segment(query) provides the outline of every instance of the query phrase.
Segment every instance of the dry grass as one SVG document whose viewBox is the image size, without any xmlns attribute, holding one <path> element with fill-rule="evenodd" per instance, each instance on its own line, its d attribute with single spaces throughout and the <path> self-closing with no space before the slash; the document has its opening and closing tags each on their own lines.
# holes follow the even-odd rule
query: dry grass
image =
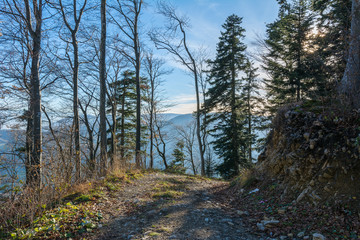
<svg viewBox="0 0 360 240">
<path fill-rule="evenodd" d="M 119 169 L 116 170 L 111 172 L 104 178 L 97 180 L 87 180 L 83 182 L 72 185 L 64 182 L 56 185 L 48 186 L 43 187 L 41 190 L 35 190 L 31 188 L 20 188 L 19 192 L 10 196 L 6 199 L 0 200 L 0 239 L 5 239 L 9 237 L 9 232 L 11 232 L 15 229 L 20 229 L 24 227 L 30 228 L 37 217 L 41 216 L 43 212 L 70 201 L 76 203 L 92 201 L 102 196 L 102 189 L 107 188 L 109 192 L 114 191 L 118 191 L 121 189 L 121 185 L 131 179 L 137 179 L 143 176 L 142 172 L 138 170 L 129 172 Z"/>
<path fill-rule="evenodd" d="M 235 186 L 239 188 L 246 188 L 254 184 L 258 181 L 257 175 L 254 169 L 243 169 L 240 171 L 240 175 L 234 179 L 231 183 L 231 186 Z"/>
</svg>

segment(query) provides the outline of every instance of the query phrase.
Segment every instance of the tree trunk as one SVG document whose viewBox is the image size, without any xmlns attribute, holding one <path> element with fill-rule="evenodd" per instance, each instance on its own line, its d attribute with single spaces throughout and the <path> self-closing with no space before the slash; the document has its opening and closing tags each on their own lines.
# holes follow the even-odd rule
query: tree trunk
<svg viewBox="0 0 360 240">
<path fill-rule="evenodd" d="M 136 145 L 135 156 L 136 168 L 140 168 L 141 166 L 141 99 L 140 78 L 140 47 L 138 33 L 138 14 L 135 19 L 134 32 L 134 44 L 135 56 L 136 88 L 136 97 L 137 95 L 136 104 Z"/>
<path fill-rule="evenodd" d="M 100 72 L 100 134 L 101 138 L 100 139 L 100 175 L 103 176 L 106 174 L 107 169 L 107 145 L 106 122 L 106 75 L 105 70 L 106 64 L 105 60 L 106 56 L 106 0 L 101 0 L 101 31 L 100 54 L 100 64 L 99 68 Z"/>
<path fill-rule="evenodd" d="M 117 118 L 116 110 L 117 112 L 117 107 L 116 103 L 113 102 L 112 105 L 112 120 L 111 139 L 111 164 L 110 162 L 111 168 L 114 168 L 117 161 L 117 142 L 116 133 L 117 123 L 116 116 Z M 115 99 L 114 101 L 116 101 Z"/>
<path fill-rule="evenodd" d="M 36 1 L 33 2 L 33 12 L 35 20 L 34 25 L 32 20 L 31 8 L 28 0 L 24 0 L 25 5 L 26 19 L 27 29 L 29 32 L 33 41 L 31 55 L 32 60 L 31 67 L 31 74 L 30 78 L 31 90 L 30 102 L 31 106 L 33 121 L 31 139 L 32 137 L 32 146 L 30 168 L 30 185 L 36 188 L 41 189 L 41 176 L 42 154 L 42 140 L 41 107 L 41 92 L 39 72 L 40 58 L 41 47 L 42 33 L 42 10 L 43 4 L 42 0 Z"/>
<path fill-rule="evenodd" d="M 120 155 L 123 165 L 124 169 L 126 165 L 125 152 L 125 103 L 126 89 L 126 85 L 124 80 L 124 89 L 121 101 L 121 115 L 120 134 Z"/>
<path fill-rule="evenodd" d="M 33 40 L 33 45 L 31 75 L 31 82 L 32 88 L 31 101 L 33 113 L 33 131 L 32 129 L 33 137 L 33 147 L 31 157 L 31 181 L 33 185 L 39 188 L 41 187 L 41 175 L 42 153 L 42 139 L 41 106 L 41 94 L 39 74 L 39 64 L 41 45 L 41 31 L 35 33 Z"/>
<path fill-rule="evenodd" d="M 76 32 L 72 32 L 72 42 L 74 53 L 73 79 L 73 105 L 74 123 L 74 127 L 75 149 L 75 167 L 76 171 L 75 176 L 75 181 L 79 181 L 81 176 L 81 169 L 80 136 L 80 131 L 79 114 L 78 85 L 78 80 L 79 64 L 78 45 L 76 37 Z"/>
<path fill-rule="evenodd" d="M 191 162 L 194 175 L 197 175 L 196 169 L 193 156 L 193 152 L 192 149 L 189 149 L 190 157 Z"/>
<path fill-rule="evenodd" d="M 352 15 L 350 41 L 349 49 L 349 53 L 347 61 L 346 69 L 339 88 L 340 93 L 350 105 L 351 107 L 356 108 L 360 108 L 360 0 L 352 0 Z"/>
<path fill-rule="evenodd" d="M 249 86 L 247 99 L 248 101 L 248 133 L 250 137 L 249 142 L 248 151 L 249 159 L 249 163 L 252 163 L 252 118 L 251 103 L 250 99 L 251 100 L 250 83 Z"/>
<path fill-rule="evenodd" d="M 239 150 L 238 133 L 238 129 L 236 107 L 236 84 L 235 59 L 234 54 L 232 54 L 231 71 L 231 114 L 232 134 L 232 142 L 234 150 L 234 158 L 233 160 L 235 164 L 236 169 L 235 170 L 235 175 L 239 175 L 239 165 L 240 157 Z"/>
<path fill-rule="evenodd" d="M 95 171 L 96 173 L 96 157 L 94 145 L 93 128 L 91 128 L 88 117 L 87 112 L 87 107 L 84 108 L 81 103 L 82 102 L 79 102 L 80 110 L 81 108 L 84 117 L 83 121 L 88 133 L 89 156 L 88 167 L 90 173 L 92 178 L 96 177 Z"/>
<path fill-rule="evenodd" d="M 201 135 L 201 123 L 200 119 L 201 117 L 200 106 L 200 102 L 199 85 L 198 74 L 195 60 L 189 50 L 187 46 L 186 38 L 186 34 L 181 24 L 180 23 L 180 28 L 183 35 L 183 41 L 184 47 L 192 63 L 194 78 L 195 83 L 196 101 L 197 105 L 196 106 L 196 132 L 198 141 L 200 157 L 201 161 L 201 176 L 205 176 L 205 165 L 204 152 L 202 140 Z"/>
<path fill-rule="evenodd" d="M 154 94 L 155 88 L 154 79 L 151 79 L 151 87 L 150 112 L 149 128 L 150 130 L 150 167 L 152 170 L 153 166 L 154 158 L 153 153 L 153 149 L 154 139 L 153 141 L 154 135 L 153 117 L 154 111 Z"/>
<path fill-rule="evenodd" d="M 27 124 L 26 133 L 26 147 L 25 162 L 26 180 L 26 184 L 31 184 L 31 156 L 32 144 L 32 140 L 31 136 L 32 136 L 33 123 L 32 116 L 32 112 L 33 112 L 31 104 L 29 104 L 29 108 L 27 112 L 26 113 Z"/>
</svg>

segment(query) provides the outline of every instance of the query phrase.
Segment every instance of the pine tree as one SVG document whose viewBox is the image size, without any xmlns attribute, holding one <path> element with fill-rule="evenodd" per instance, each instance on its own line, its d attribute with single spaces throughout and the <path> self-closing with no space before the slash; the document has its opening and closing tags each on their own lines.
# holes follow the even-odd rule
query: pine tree
<svg viewBox="0 0 360 240">
<path fill-rule="evenodd" d="M 284 1 L 280 4 L 279 19 L 272 23 L 267 25 L 267 38 L 265 41 L 267 52 L 263 57 L 263 66 L 269 77 L 264 81 L 267 89 L 268 109 L 271 113 L 275 113 L 279 106 L 287 103 L 299 101 L 309 96 L 309 89 L 316 89 L 322 81 L 314 82 L 314 77 L 311 71 L 314 67 L 315 62 L 311 56 L 312 52 L 310 39 L 313 21 L 313 16 L 309 10 L 310 6 L 308 0 L 295 0 L 290 4 Z"/>
<path fill-rule="evenodd" d="M 246 145 L 246 153 L 249 164 L 254 160 L 252 154 L 253 150 L 256 148 L 255 145 L 259 145 L 263 139 L 259 139 L 254 130 L 262 130 L 264 118 L 261 115 L 261 107 L 264 103 L 263 99 L 260 95 L 260 86 L 257 72 L 258 68 L 255 68 L 253 62 L 247 61 L 246 67 L 244 71 L 246 75 L 243 78 L 242 94 L 243 108 L 242 113 L 245 117 L 246 123 L 245 127 L 247 144 Z"/>
<path fill-rule="evenodd" d="M 123 72 L 122 77 L 119 81 L 114 82 L 108 87 L 112 88 L 116 88 L 116 96 L 114 96 L 115 101 L 119 104 L 117 104 L 118 109 L 117 110 L 118 114 L 117 115 L 116 122 L 111 124 L 116 124 L 116 128 L 117 132 L 116 135 L 118 139 L 120 153 L 120 157 L 123 163 L 132 156 L 134 155 L 135 138 L 136 120 L 136 85 L 135 72 L 127 70 Z"/>
<path fill-rule="evenodd" d="M 180 141 L 179 140 L 176 144 L 176 148 L 173 151 L 172 155 L 174 158 L 170 165 L 170 169 L 177 172 L 185 173 L 186 170 L 185 165 L 185 161 L 184 146 L 184 142 Z"/>
<path fill-rule="evenodd" d="M 205 102 L 205 109 L 208 111 L 215 111 L 216 113 L 212 114 L 209 121 L 215 123 L 214 129 L 210 132 L 216 140 L 213 142 L 215 153 L 224 161 L 217 168 L 221 175 L 228 178 L 238 174 L 240 166 L 245 167 L 248 163 L 245 154 L 242 148 L 246 143 L 244 137 L 244 125 L 245 119 L 240 114 L 242 103 L 239 90 L 241 87 L 241 79 L 238 74 L 245 69 L 246 58 L 244 52 L 247 48 L 242 41 L 244 37 L 245 30 L 241 27 L 242 19 L 235 15 L 230 15 L 223 26 L 224 30 L 221 34 L 217 48 L 217 55 L 214 61 L 209 62 L 211 68 L 208 81 L 210 86 L 206 94 L 207 98 Z"/>
<path fill-rule="evenodd" d="M 317 30 L 318 32 L 315 41 L 318 48 L 316 53 L 323 62 L 321 68 L 317 68 L 324 76 L 327 80 L 326 89 L 326 96 L 332 93 L 336 94 L 336 85 L 342 78 L 344 73 L 347 60 L 350 37 L 351 15 L 352 0 L 318 0 L 313 2 L 313 10 L 319 15 L 317 23 Z"/>
</svg>

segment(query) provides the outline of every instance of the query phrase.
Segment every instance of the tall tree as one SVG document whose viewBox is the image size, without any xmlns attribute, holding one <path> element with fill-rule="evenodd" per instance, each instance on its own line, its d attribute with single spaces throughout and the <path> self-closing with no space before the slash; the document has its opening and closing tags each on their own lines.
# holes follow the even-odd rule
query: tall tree
<svg viewBox="0 0 360 240">
<path fill-rule="evenodd" d="M 9 91 L 18 98 L 23 99 L 27 102 L 27 109 L 21 118 L 26 121 L 25 160 L 26 183 L 30 183 L 30 172 L 31 154 L 32 146 L 31 142 L 32 120 L 32 113 L 30 101 L 31 87 L 29 77 L 31 69 L 30 70 L 31 60 L 31 54 L 29 46 L 31 46 L 31 38 L 29 35 L 26 24 L 23 18 L 19 17 L 11 11 L 7 11 L 9 8 L 5 2 L 1 2 L 0 8 L 3 9 L 3 17 L 2 27 L 3 34 L 0 39 L 1 50 L 4 54 L 4 58 L 1 59 L 1 64 L 6 64 L 9 68 L 0 69 L 0 75 L 2 79 L 1 89 L 1 93 L 9 93 Z M 8 90 L 5 84 L 11 82 L 12 89 Z M 1 94 L 1 98 L 4 99 L 8 94 Z M 2 116 L 3 122 L 7 117 Z M 10 46 L 6 43 L 12 42 Z M 14 104 L 12 103 L 12 108 L 14 108 Z M 22 96 L 24 92 L 26 96 Z"/>
<path fill-rule="evenodd" d="M 146 110 L 146 114 L 148 129 L 150 133 L 150 153 L 149 151 L 150 156 L 150 160 L 149 167 L 153 169 L 154 163 L 154 145 L 155 147 L 154 138 L 156 133 L 155 130 L 155 120 L 156 116 L 161 110 L 161 99 L 160 95 L 161 91 L 159 88 L 162 82 L 161 77 L 166 74 L 171 72 L 162 68 L 165 63 L 163 60 L 155 58 L 153 53 L 151 52 L 146 54 L 144 61 L 144 65 L 147 76 L 148 84 L 149 86 L 146 92 L 146 104 L 147 102 Z"/>
<path fill-rule="evenodd" d="M 64 5 L 62 0 L 58 0 L 58 1 L 52 5 L 59 11 L 63 20 L 64 24 L 69 32 L 70 35 L 73 54 L 73 60 L 69 59 L 71 70 L 72 68 L 72 77 L 73 99 L 73 110 L 74 118 L 73 122 L 74 126 L 75 158 L 75 166 L 76 170 L 75 175 L 75 181 L 79 181 L 81 176 L 81 160 L 80 137 L 80 131 L 79 108 L 78 86 L 79 70 L 80 65 L 79 60 L 79 49 L 77 35 L 80 25 L 80 23 L 88 0 L 84 0 L 79 11 L 77 10 L 78 4 L 76 0 L 69 6 Z M 69 15 L 72 17 L 69 20 Z"/>
<path fill-rule="evenodd" d="M 20 2 L 13 0 L 11 1 L 3 1 L 2 4 L 5 7 L 0 10 L 3 14 L 15 15 L 21 19 L 31 41 L 30 45 L 28 47 L 31 54 L 30 59 L 31 59 L 30 84 L 30 107 L 29 115 L 31 115 L 31 125 L 27 125 L 32 128 L 28 132 L 30 135 L 29 141 L 31 153 L 29 168 L 29 173 L 28 184 L 36 188 L 41 188 L 41 182 L 42 152 L 42 147 L 41 100 L 40 69 L 40 58 L 42 42 L 42 28 L 44 20 L 43 14 L 43 10 L 47 3 L 40 0 L 35 0 L 31 1 L 27 0 Z"/>
<path fill-rule="evenodd" d="M 341 82 L 340 88 L 340 92 L 346 99 L 349 103 L 351 107 L 356 108 L 360 108 L 360 0 L 353 0 L 352 5 L 351 18 L 352 16 L 351 25 L 351 30 L 349 50 L 348 58 L 344 75 Z"/>
<path fill-rule="evenodd" d="M 107 104 L 110 107 L 108 111 L 111 115 L 112 120 L 110 124 L 111 127 L 109 131 L 111 132 L 109 155 L 110 153 L 110 164 L 111 168 L 118 167 L 120 166 L 115 164 L 121 164 L 118 160 L 118 154 L 117 147 L 118 143 L 117 134 L 118 123 L 117 121 L 118 117 L 117 113 L 119 112 L 118 107 L 120 102 L 118 89 L 117 85 L 121 80 L 121 76 L 123 69 L 126 67 L 127 63 L 126 61 L 124 64 L 122 55 L 117 51 L 113 51 L 113 55 L 111 56 L 111 60 L 109 64 L 109 68 L 107 82 L 107 95 L 108 99 Z"/>
<path fill-rule="evenodd" d="M 257 142 L 257 135 L 255 131 L 260 129 L 262 124 L 263 124 L 260 110 L 264 102 L 260 94 L 260 87 L 259 82 L 257 78 L 258 74 L 256 73 L 258 69 L 254 67 L 254 63 L 250 61 L 247 61 L 244 71 L 246 75 L 243 77 L 242 96 L 243 106 L 242 113 L 245 117 L 246 125 L 246 137 L 247 141 L 246 148 L 246 155 L 250 164 L 254 160 L 252 154 L 254 146 Z"/>
<path fill-rule="evenodd" d="M 118 39 L 124 46 L 124 50 L 121 51 L 128 59 L 133 65 L 135 69 L 136 85 L 137 102 L 136 115 L 136 138 L 135 157 L 136 167 L 140 169 L 141 163 L 141 134 L 142 130 L 141 125 L 141 79 L 140 75 L 141 65 L 141 47 L 139 35 L 139 30 L 140 14 L 143 7 L 143 0 L 116 0 L 117 4 L 113 5 L 110 5 L 110 8 L 116 11 L 120 15 L 120 19 L 111 14 L 110 15 L 113 23 L 118 27 L 120 31 L 124 36 L 126 40 Z"/>
<path fill-rule="evenodd" d="M 347 60 L 350 36 L 351 18 L 351 10 L 352 0 L 317 0 L 313 2 L 312 9 L 318 14 L 316 24 L 315 39 L 315 43 L 318 47 L 316 54 L 320 56 L 321 59 L 324 63 L 320 69 L 323 71 L 330 84 L 326 85 L 333 90 L 337 89 L 334 85 L 340 81 L 344 74 Z"/>
<path fill-rule="evenodd" d="M 112 105 L 112 101 L 118 102 L 116 111 L 118 116 L 112 124 L 111 122 L 111 128 L 115 128 L 116 133 L 116 137 L 119 141 L 120 158 L 124 167 L 127 160 L 133 155 L 134 151 L 132 151 L 133 147 L 135 144 L 135 134 L 134 130 L 136 126 L 136 83 L 135 72 L 129 71 L 124 71 L 122 74 L 122 78 L 114 82 L 109 85 L 109 89 L 116 94 L 110 100 L 109 98 L 108 105 Z"/>
<path fill-rule="evenodd" d="M 244 168 L 247 164 L 247 160 L 244 153 L 241 149 L 246 143 L 244 140 L 243 123 L 244 119 L 241 118 L 240 113 L 242 105 L 240 93 L 241 83 L 241 79 L 238 74 L 245 69 L 246 57 L 244 54 L 246 47 L 242 41 L 244 37 L 245 30 L 241 27 L 242 19 L 235 15 L 230 15 L 226 20 L 225 24 L 223 25 L 224 31 L 222 32 L 217 45 L 217 52 L 215 60 L 210 62 L 210 68 L 209 81 L 210 87 L 206 93 L 207 97 L 205 104 L 207 111 L 217 111 L 210 117 L 209 121 L 215 123 L 214 129 L 210 133 L 215 137 L 214 146 L 215 152 L 222 158 L 223 163 L 219 165 L 217 169 L 224 177 L 228 178 L 238 174 L 240 166 Z"/>
<path fill-rule="evenodd" d="M 156 47 L 166 51 L 173 55 L 180 63 L 188 69 L 193 76 L 194 80 L 196 99 L 196 115 L 197 131 L 196 129 L 198 142 L 201 161 L 201 175 L 204 176 L 205 174 L 205 164 L 203 143 L 201 133 L 201 114 L 200 109 L 201 105 L 200 96 L 199 79 L 197 65 L 194 55 L 190 49 L 188 45 L 187 34 L 186 29 L 188 26 L 188 18 L 177 15 L 175 8 L 168 4 L 164 2 L 160 2 L 158 7 L 159 9 L 159 13 L 166 17 L 168 24 L 167 29 L 163 32 L 157 31 L 155 30 L 150 33 L 150 39 L 154 42 Z"/>
<path fill-rule="evenodd" d="M 100 78 L 99 76 L 100 82 L 100 173 L 102 176 L 106 174 L 107 168 L 107 151 L 106 116 L 106 35 L 107 37 L 106 28 L 107 24 L 106 23 L 106 0 L 101 0 L 101 30 L 100 53 L 100 60 L 99 64 Z"/>
<path fill-rule="evenodd" d="M 307 90 L 319 86 L 319 83 L 316 84 L 310 80 L 312 67 L 308 68 L 311 65 L 309 56 L 311 43 L 309 39 L 312 28 L 313 16 L 309 10 L 309 0 L 293 0 L 292 3 L 282 2 L 280 7 L 279 18 L 273 23 L 267 25 L 267 37 L 265 41 L 265 45 L 267 50 L 263 57 L 263 66 L 269 77 L 264 80 L 266 85 L 269 111 L 273 113 L 277 110 L 280 105 L 287 103 L 301 100 L 307 97 Z"/>
</svg>

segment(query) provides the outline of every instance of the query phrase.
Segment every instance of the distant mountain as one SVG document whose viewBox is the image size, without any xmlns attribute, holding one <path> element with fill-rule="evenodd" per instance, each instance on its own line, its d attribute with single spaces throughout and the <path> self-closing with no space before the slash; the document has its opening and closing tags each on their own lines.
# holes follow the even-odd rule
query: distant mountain
<svg viewBox="0 0 360 240">
<path fill-rule="evenodd" d="M 183 126 L 185 126 L 190 123 L 194 120 L 195 120 L 194 116 L 191 114 L 180 114 L 182 115 L 178 115 L 170 119 L 169 122 L 170 123 L 174 125 Z"/>
<path fill-rule="evenodd" d="M 177 117 L 182 115 L 183 114 L 169 113 L 163 113 L 159 114 L 165 121 L 169 121 Z"/>
</svg>

